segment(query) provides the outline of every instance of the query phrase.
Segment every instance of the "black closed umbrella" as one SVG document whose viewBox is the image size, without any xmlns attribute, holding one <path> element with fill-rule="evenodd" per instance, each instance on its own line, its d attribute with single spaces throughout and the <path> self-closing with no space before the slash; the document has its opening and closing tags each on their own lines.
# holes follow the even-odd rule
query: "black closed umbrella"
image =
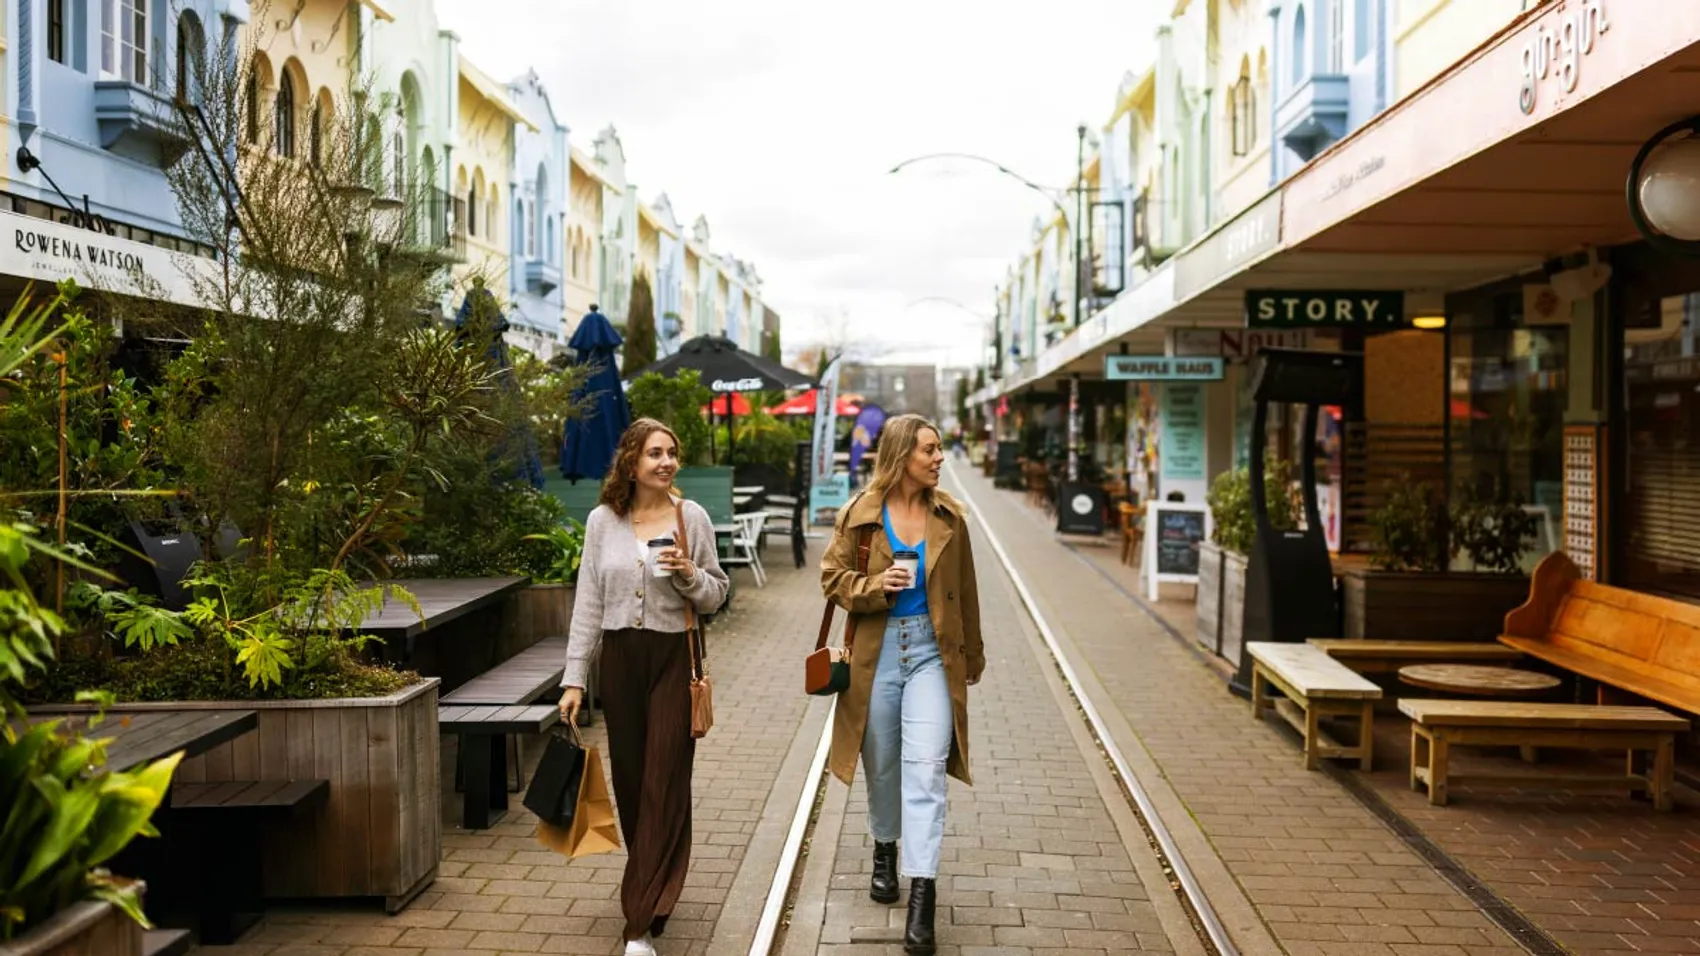
<svg viewBox="0 0 1700 956">
<path fill-rule="evenodd" d="M 743 350 L 724 335 L 704 335 L 681 343 L 678 351 L 642 369 L 642 374 L 655 373 L 670 377 L 684 370 L 695 370 L 717 398 L 724 395 L 729 439 L 728 464 L 732 457 L 732 425 L 731 394 L 811 387 L 817 384 L 807 376 L 760 355 Z M 716 404 L 711 401 L 711 412 Z"/>
</svg>

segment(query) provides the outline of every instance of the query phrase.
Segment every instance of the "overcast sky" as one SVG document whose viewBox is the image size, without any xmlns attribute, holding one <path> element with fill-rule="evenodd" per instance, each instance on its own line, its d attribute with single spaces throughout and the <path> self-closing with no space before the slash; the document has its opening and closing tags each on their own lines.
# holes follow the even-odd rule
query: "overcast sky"
<svg viewBox="0 0 1700 956">
<path fill-rule="evenodd" d="M 765 299 L 781 313 L 787 353 L 845 329 L 891 359 L 977 364 L 985 323 L 953 305 L 916 299 L 948 298 L 990 315 L 994 288 L 1028 242 L 1034 217 L 1053 206 L 1013 181 L 970 163 L 943 160 L 887 175 L 898 161 L 943 150 L 984 154 L 1044 185 L 1065 187 L 1074 172 L 1076 124 L 1099 128 L 1108 117 L 1122 76 L 1149 63 L 1156 0 L 863 0 L 853 3 L 794 0 L 436 0 L 443 24 L 463 37 L 463 52 L 494 76 L 508 78 L 535 67 L 576 144 L 587 149 L 598 131 L 613 122 L 625 146 L 628 177 L 646 204 L 665 190 L 682 222 L 707 215 L 714 249 L 753 262 L 765 282 Z"/>
</svg>

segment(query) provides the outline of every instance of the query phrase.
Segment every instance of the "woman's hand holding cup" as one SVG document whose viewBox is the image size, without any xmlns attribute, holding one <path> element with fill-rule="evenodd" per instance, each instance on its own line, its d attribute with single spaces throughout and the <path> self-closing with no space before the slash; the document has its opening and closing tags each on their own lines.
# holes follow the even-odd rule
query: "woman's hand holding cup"
<svg viewBox="0 0 1700 956">
<path fill-rule="evenodd" d="M 889 595 L 906 589 L 911 585 L 910 574 L 907 568 L 894 565 L 886 570 L 881 577 L 881 586 L 883 591 Z"/>
</svg>

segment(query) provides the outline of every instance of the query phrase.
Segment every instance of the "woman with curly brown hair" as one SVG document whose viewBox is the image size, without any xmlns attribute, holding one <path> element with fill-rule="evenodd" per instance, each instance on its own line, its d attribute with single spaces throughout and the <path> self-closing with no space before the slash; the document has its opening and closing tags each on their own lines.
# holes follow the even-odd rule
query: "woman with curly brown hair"
<svg viewBox="0 0 1700 956">
<path fill-rule="evenodd" d="M 682 499 L 672 484 L 680 466 L 678 437 L 660 421 L 644 418 L 633 422 L 620 438 L 613 466 L 601 489 L 600 502 L 587 519 L 560 705 L 563 719 L 571 722 L 582 704 L 588 668 L 599 646 L 602 650 L 600 691 L 605 712 L 614 795 L 628 854 L 621 890 L 627 956 L 655 956 L 651 936 L 660 936 L 681 892 L 688 867 L 691 839 L 691 775 L 695 741 L 691 735 L 690 657 L 686 633 L 686 602 L 702 615 L 717 611 L 728 593 L 728 578 L 718 563 L 713 523 L 702 506 Z M 682 531 L 690 553 L 677 545 Z"/>
</svg>

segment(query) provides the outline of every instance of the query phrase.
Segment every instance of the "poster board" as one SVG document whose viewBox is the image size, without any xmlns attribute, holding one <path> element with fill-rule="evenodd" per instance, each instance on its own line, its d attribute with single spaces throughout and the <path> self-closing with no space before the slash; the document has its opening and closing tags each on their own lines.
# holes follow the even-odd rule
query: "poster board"
<svg viewBox="0 0 1700 956">
<path fill-rule="evenodd" d="M 1145 554 L 1142 560 L 1142 572 L 1146 580 L 1148 597 L 1152 601 L 1158 600 L 1160 583 L 1198 584 L 1199 546 L 1208 539 L 1211 528 L 1210 514 L 1207 505 L 1152 500 L 1147 502 L 1145 521 Z"/>
</svg>

